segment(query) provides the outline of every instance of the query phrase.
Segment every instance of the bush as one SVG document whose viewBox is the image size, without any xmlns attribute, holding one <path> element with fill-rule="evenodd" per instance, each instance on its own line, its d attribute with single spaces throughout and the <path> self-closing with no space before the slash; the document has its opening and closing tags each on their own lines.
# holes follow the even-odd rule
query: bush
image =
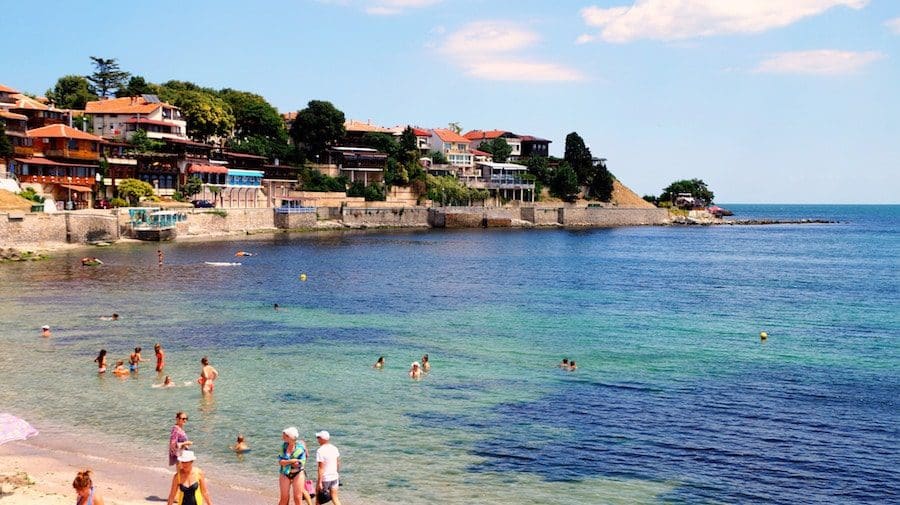
<svg viewBox="0 0 900 505">
<path fill-rule="evenodd" d="M 45 199 L 41 196 L 36 194 L 35 190 L 30 187 L 23 190 L 18 195 L 28 200 L 38 203 L 43 203 Z"/>
<path fill-rule="evenodd" d="M 110 206 L 114 208 L 122 207 L 126 207 L 128 206 L 128 202 L 127 201 L 123 199 L 118 197 L 113 197 L 109 202 Z"/>
<path fill-rule="evenodd" d="M 145 197 L 145 201 L 154 202 L 160 202 L 161 200 L 159 196 L 155 195 L 152 195 Z"/>
<path fill-rule="evenodd" d="M 185 200 L 184 196 L 181 192 L 176 190 L 172 195 L 172 199 L 178 202 L 184 202 Z"/>
</svg>

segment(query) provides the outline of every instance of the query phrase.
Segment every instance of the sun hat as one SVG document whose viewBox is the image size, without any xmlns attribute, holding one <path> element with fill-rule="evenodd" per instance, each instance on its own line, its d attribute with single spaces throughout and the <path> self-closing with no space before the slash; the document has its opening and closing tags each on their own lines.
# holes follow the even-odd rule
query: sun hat
<svg viewBox="0 0 900 505">
<path fill-rule="evenodd" d="M 284 429 L 283 434 L 287 435 L 290 439 L 297 440 L 299 437 L 299 432 L 297 428 L 292 426 Z"/>
<path fill-rule="evenodd" d="M 411 366 L 416 367 L 420 366 L 420 365 L 418 361 L 414 361 L 411 365 Z"/>
<path fill-rule="evenodd" d="M 328 431 L 323 430 L 321 431 L 320 431 L 315 434 L 316 438 L 320 438 L 324 440 L 330 440 L 330 435 Z"/>
<path fill-rule="evenodd" d="M 42 326 L 42 329 L 45 330 L 49 330 L 50 328 L 50 326 L 49 325 L 46 325 Z"/>
<path fill-rule="evenodd" d="M 183 463 L 195 461 L 196 457 L 194 452 L 189 450 L 183 450 L 176 460 Z"/>
</svg>

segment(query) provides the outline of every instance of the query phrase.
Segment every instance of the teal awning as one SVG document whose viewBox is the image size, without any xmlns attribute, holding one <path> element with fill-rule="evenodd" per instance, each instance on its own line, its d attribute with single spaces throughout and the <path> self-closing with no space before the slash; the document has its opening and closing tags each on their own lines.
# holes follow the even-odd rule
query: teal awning
<svg viewBox="0 0 900 505">
<path fill-rule="evenodd" d="M 233 169 L 228 169 L 228 176 L 245 176 L 258 177 L 262 178 L 264 174 L 262 171 L 253 170 Z"/>
</svg>

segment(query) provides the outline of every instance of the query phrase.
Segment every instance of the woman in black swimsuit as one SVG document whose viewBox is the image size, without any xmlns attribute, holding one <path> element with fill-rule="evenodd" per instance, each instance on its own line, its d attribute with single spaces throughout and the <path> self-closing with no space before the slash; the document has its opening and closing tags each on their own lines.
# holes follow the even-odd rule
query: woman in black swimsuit
<svg viewBox="0 0 900 505">
<path fill-rule="evenodd" d="M 167 505 L 213 505 L 209 496 L 203 472 L 199 468 L 193 467 L 193 462 L 196 458 L 193 452 L 185 449 L 177 459 L 181 464 L 180 468 L 173 477 L 172 484 L 169 495 Z"/>
</svg>

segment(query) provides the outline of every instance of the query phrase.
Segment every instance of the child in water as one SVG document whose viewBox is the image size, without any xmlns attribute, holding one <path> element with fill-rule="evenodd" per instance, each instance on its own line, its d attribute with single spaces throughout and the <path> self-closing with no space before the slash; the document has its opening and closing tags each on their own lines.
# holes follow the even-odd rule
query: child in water
<svg viewBox="0 0 900 505">
<path fill-rule="evenodd" d="M 249 446 L 246 444 L 244 438 L 242 434 L 238 434 L 235 445 L 231 447 L 233 451 L 239 454 L 246 452 L 250 450 Z"/>
<path fill-rule="evenodd" d="M 128 376 L 129 372 L 124 366 L 124 360 L 118 360 L 114 369 L 112 373 L 119 377 Z"/>
</svg>

